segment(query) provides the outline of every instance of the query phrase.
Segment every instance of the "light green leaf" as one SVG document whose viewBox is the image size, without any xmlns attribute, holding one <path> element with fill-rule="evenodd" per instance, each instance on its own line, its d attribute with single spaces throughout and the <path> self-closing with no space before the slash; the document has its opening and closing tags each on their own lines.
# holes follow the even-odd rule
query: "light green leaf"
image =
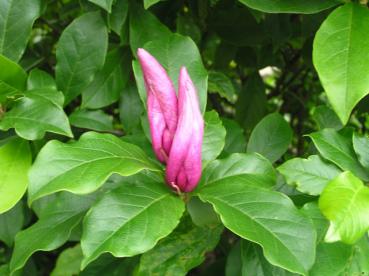
<svg viewBox="0 0 369 276">
<path fill-rule="evenodd" d="M 31 202 L 40 197 L 63 190 L 79 194 L 86 194 L 94 191 L 104 183 L 111 174 L 116 173 L 125 176 L 132 175 L 144 169 L 153 170 L 159 170 L 158 166 L 150 160 L 142 150 L 136 146 L 122 141 L 114 135 L 89 132 L 82 135 L 79 141 L 67 144 L 54 140 L 47 143 L 39 153 L 30 171 L 29 176 L 30 181 L 29 190 L 29 201 Z"/>
<path fill-rule="evenodd" d="M 68 248 L 61 253 L 60 254 L 57 259 L 56 264 L 52 272 L 51 271 L 51 276 L 71 276 L 78 275 L 80 271 L 80 267 L 83 256 L 82 252 L 81 247 L 78 243 L 75 247 Z"/>
<path fill-rule="evenodd" d="M 111 13 L 111 11 L 112 5 L 115 0 L 89 0 L 89 2 L 91 2 L 99 6 L 104 9 L 108 12 Z"/>
<path fill-rule="evenodd" d="M 335 6 L 339 4 L 340 2 L 336 0 L 323 0 L 325 1 L 317 0 L 311 0 L 307 2 L 299 0 L 238 0 L 242 3 L 253 9 L 265 12 L 272 13 L 301 13 L 305 14 L 316 13 L 321 11 Z"/>
<path fill-rule="evenodd" d="M 359 177 L 364 180 L 369 180 L 369 175 L 368 173 L 358 160 L 354 151 L 352 141 L 352 131 L 344 132 L 338 132 L 332 129 L 325 129 L 311 134 L 309 136 L 313 141 L 315 146 L 323 157 L 328 160 L 332 162 L 342 169 L 344 170 L 348 170 L 352 172 Z"/>
<path fill-rule="evenodd" d="M 5 57 L 0 54 L 0 68 L 4 68 L 0 72 L 0 103 L 5 102 L 9 98 L 13 98 L 17 96 L 21 96 L 26 87 L 26 83 L 27 75 L 26 73 L 19 65 Z"/>
<path fill-rule="evenodd" d="M 205 253 L 212 250 L 217 244 L 220 238 L 223 228 L 222 226 L 212 227 L 214 228 L 204 227 L 200 227 L 193 225 L 191 220 L 188 217 L 183 219 L 177 228 L 168 236 L 162 240 L 151 250 L 143 254 L 141 257 L 137 275 L 139 276 L 154 275 L 168 275 L 185 276 L 193 268 L 201 264 L 205 259 Z"/>
<path fill-rule="evenodd" d="M 180 70 L 182 66 L 186 67 L 197 90 L 201 111 L 205 111 L 207 96 L 207 72 L 202 62 L 200 54 L 195 43 L 190 38 L 175 34 L 163 37 L 159 40 L 151 41 L 145 44 L 144 48 L 154 56 L 167 71 L 175 87 L 178 87 L 177 83 Z M 133 62 L 133 68 L 140 96 L 143 102 L 146 103 L 146 91 L 144 88 L 144 84 L 142 81 L 142 72 L 137 60 Z M 178 53 L 182 53 L 179 56 Z"/>
<path fill-rule="evenodd" d="M 321 105 L 315 108 L 312 115 L 313 120 L 316 122 L 320 130 L 324 129 L 325 128 L 332 128 L 338 130 L 340 130 L 343 126 L 339 118 L 334 111 L 326 106 Z"/>
<path fill-rule="evenodd" d="M 108 52 L 104 66 L 100 71 L 96 73 L 94 80 L 82 91 L 82 108 L 99 108 L 110 105 L 118 100 L 120 95 L 127 83 L 130 73 L 131 58 L 129 48 L 123 49 L 119 48 Z"/>
<path fill-rule="evenodd" d="M 21 137 L 28 140 L 34 140 L 41 139 L 45 134 L 45 132 L 51 132 L 71 137 L 73 136 L 70 128 L 68 119 L 62 107 L 64 99 L 63 94 L 60 92 L 50 88 L 44 88 L 28 91 L 27 90 L 25 97 L 18 99 L 10 110 L 11 111 L 6 112 L 0 123 L 0 129 L 7 130 L 11 128 L 15 128 L 16 133 Z"/>
<path fill-rule="evenodd" d="M 369 188 L 364 185 L 361 180 L 356 177 L 350 172 L 344 172 L 328 183 L 319 200 L 319 206 L 323 214 L 330 222 L 330 226 L 326 235 L 325 240 L 328 242 L 342 241 L 349 244 L 353 244 L 367 232 L 369 228 Z"/>
<path fill-rule="evenodd" d="M 81 128 L 89 129 L 99 131 L 112 131 L 113 129 L 113 119 L 110 115 L 106 114 L 101 110 L 91 111 L 81 109 L 74 111 L 69 117 L 69 118 L 71 125 Z"/>
<path fill-rule="evenodd" d="M 235 89 L 230 78 L 221 72 L 214 71 L 210 71 L 209 74 L 209 92 L 218 93 L 221 97 L 226 98 L 229 102 L 234 103 L 236 99 L 237 98 Z"/>
<path fill-rule="evenodd" d="M 28 171 L 31 165 L 32 159 L 31 153 L 28 142 L 19 138 L 11 138 L 5 144 L 0 147 L 0 214 L 9 210 L 21 199 L 27 188 L 28 182 Z"/>
<path fill-rule="evenodd" d="M 318 203 L 318 202 L 313 201 L 315 202 L 310 202 L 305 204 L 301 209 L 302 212 L 311 219 L 314 225 L 317 232 L 317 244 L 323 242 L 324 238 L 329 226 L 329 221 L 324 217 L 319 208 Z"/>
<path fill-rule="evenodd" d="M 181 199 L 174 194 L 164 183 L 162 178 L 152 174 L 137 176 L 137 180 L 132 183 L 125 183 L 120 187 L 108 193 L 96 204 L 91 209 L 88 213 L 84 221 L 84 230 L 81 242 L 82 247 L 85 258 L 82 263 L 82 267 L 84 267 L 103 253 L 108 252 L 117 257 L 127 257 L 137 255 L 145 252 L 153 248 L 160 239 L 170 234 L 179 222 L 179 220 L 184 210 L 184 204 Z"/>
<path fill-rule="evenodd" d="M 205 112 L 204 120 L 205 122 L 204 134 L 202 148 L 202 156 L 203 166 L 206 167 L 207 163 L 213 160 L 220 154 L 223 149 L 225 142 L 226 131 L 221 121 L 217 112 L 215 111 Z"/>
<path fill-rule="evenodd" d="M 369 10 L 365 7 L 355 3 L 348 3 L 334 10 L 323 23 L 317 33 L 315 37 L 313 49 L 313 61 L 324 89 L 333 108 L 339 117 L 343 124 L 346 124 L 354 107 L 363 97 L 369 93 L 369 75 L 365 74 L 358 74 L 358 72 L 365 72 L 369 71 L 369 64 L 362 60 L 369 60 L 369 52 L 365 50 L 369 48 L 369 38 L 365 34 L 369 32 Z"/>
<path fill-rule="evenodd" d="M 13 243 L 14 239 L 15 236 L 18 231 L 20 231 L 23 226 L 24 220 L 24 210 L 23 212 L 24 205 L 22 201 L 20 200 L 13 208 L 2 214 L 0 214 L 0 241 L 2 241 L 9 247 L 11 247 Z"/>
<path fill-rule="evenodd" d="M 339 276 L 350 275 L 363 275 L 363 276 L 367 274 L 369 275 L 369 239 L 368 235 L 365 235 L 359 242 L 354 245 L 353 254 L 350 260 L 347 262 L 344 273 Z"/>
<path fill-rule="evenodd" d="M 13 272 L 23 267 L 30 256 L 37 251 L 50 251 L 59 247 L 67 241 L 72 231 L 81 220 L 83 216 L 95 199 L 95 196 L 79 196 L 68 193 L 59 193 L 55 198 L 43 211 L 41 216 L 37 222 L 26 229 L 18 233 L 15 240 L 15 246 L 10 264 L 10 270 Z"/>
<path fill-rule="evenodd" d="M 30 90 L 42 88 L 48 88 L 52 89 L 57 90 L 56 83 L 52 76 L 46 72 L 36 68 L 30 71 L 27 81 L 27 90 Z"/>
<path fill-rule="evenodd" d="M 229 177 L 221 178 L 210 184 L 202 186 L 198 193 L 202 200 L 209 202 L 213 205 L 215 210 L 220 215 L 223 225 L 242 238 L 258 243 L 262 246 L 265 258 L 272 264 L 277 265 L 290 271 L 306 275 L 309 269 L 313 265 L 315 258 L 315 251 L 316 233 L 311 221 L 299 212 L 288 197 L 281 193 L 268 190 L 255 183 L 255 178 L 246 175 L 242 178 L 231 178 Z"/>
<path fill-rule="evenodd" d="M 147 9 L 153 5 L 161 1 L 162 0 L 144 0 L 144 8 Z"/>
<path fill-rule="evenodd" d="M 2 0 L 0 4 L 0 54 L 1 54 L 16 62 L 18 62 L 24 51 L 31 33 L 33 23 L 40 14 L 41 10 L 41 0 Z"/>
<path fill-rule="evenodd" d="M 279 165 L 278 170 L 286 179 L 288 184 L 292 185 L 296 185 L 298 190 L 303 193 L 306 193 L 312 195 L 319 195 L 322 191 L 328 182 L 337 176 L 341 171 L 334 165 L 323 161 L 320 157 L 316 155 L 312 155 L 307 159 L 300 158 L 296 158 L 289 160 L 280 166 Z"/>
<path fill-rule="evenodd" d="M 369 169 L 369 139 L 367 135 L 363 136 L 356 133 L 354 133 L 353 136 L 353 147 L 360 162 L 368 171 Z"/>
<path fill-rule="evenodd" d="M 78 96 L 87 85 L 92 81 L 95 74 L 98 70 L 102 68 L 104 63 L 108 44 L 108 35 L 106 26 L 99 12 L 90 12 L 84 14 L 73 21 L 63 32 L 57 45 L 56 54 L 57 63 L 55 68 L 57 87 L 65 94 L 65 105 Z"/>
<path fill-rule="evenodd" d="M 273 113 L 263 118 L 256 126 L 252 132 L 249 140 L 247 148 L 247 152 L 256 152 L 266 157 L 272 162 L 276 161 L 287 151 L 288 147 L 292 140 L 292 131 L 289 125 L 279 113 Z"/>
</svg>

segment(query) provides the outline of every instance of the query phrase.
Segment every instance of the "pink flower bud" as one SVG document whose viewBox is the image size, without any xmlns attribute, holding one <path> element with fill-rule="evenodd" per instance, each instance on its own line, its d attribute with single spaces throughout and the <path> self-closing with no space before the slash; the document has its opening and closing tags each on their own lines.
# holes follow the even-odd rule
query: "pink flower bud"
<svg viewBox="0 0 369 276">
<path fill-rule="evenodd" d="M 138 51 L 138 57 L 143 73 L 147 95 L 147 109 L 152 141 L 153 149 L 159 161 L 166 163 L 168 158 L 177 126 L 178 115 L 177 98 L 173 84 L 165 70 L 153 56 L 143 49 L 139 48 Z"/>
<path fill-rule="evenodd" d="M 202 115 L 200 111 L 197 93 L 193 83 L 185 67 L 182 67 L 180 71 L 178 87 L 179 85 L 178 98 L 178 123 L 177 128 L 169 155 L 166 171 L 166 180 L 169 185 L 184 192 L 190 192 L 196 187 L 201 177 L 202 166 L 201 155 L 204 123 Z"/>
</svg>

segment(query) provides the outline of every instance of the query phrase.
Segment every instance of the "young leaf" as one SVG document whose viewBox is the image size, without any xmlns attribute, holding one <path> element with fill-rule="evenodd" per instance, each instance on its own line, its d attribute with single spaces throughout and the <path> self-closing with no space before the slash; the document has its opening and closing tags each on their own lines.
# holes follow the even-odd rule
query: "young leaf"
<svg viewBox="0 0 369 276">
<path fill-rule="evenodd" d="M 78 196 L 68 193 L 59 193 L 56 197 L 54 201 L 43 210 L 42 214 L 37 222 L 28 228 L 18 233 L 15 239 L 15 245 L 10 264 L 10 269 L 12 273 L 23 267 L 30 256 L 37 251 L 50 251 L 56 249 L 67 241 L 73 229 L 81 220 L 87 210 L 95 199 L 95 196 Z"/>
<path fill-rule="evenodd" d="M 31 151 L 28 142 L 19 138 L 10 138 L 10 140 L 0 147 L 0 214 L 9 210 L 21 199 L 27 188 L 28 182 L 28 171 L 31 165 L 32 160 Z"/>
<path fill-rule="evenodd" d="M 303 193 L 306 193 L 312 195 L 319 195 L 322 191 L 328 182 L 337 176 L 341 171 L 334 165 L 323 161 L 320 157 L 316 155 L 312 155 L 307 159 L 300 158 L 296 158 L 289 160 L 280 166 L 279 165 L 278 170 L 286 179 L 288 184 L 292 185 L 296 185 L 298 190 Z"/>
<path fill-rule="evenodd" d="M 106 114 L 101 110 L 91 111 L 79 109 L 79 110 L 74 111 L 69 117 L 69 118 L 71 125 L 81 128 L 89 129 L 99 131 L 112 131 L 113 129 L 113 119 L 110 115 Z"/>
<path fill-rule="evenodd" d="M 108 44 L 108 35 L 106 26 L 99 12 L 92 12 L 84 14 L 73 21 L 63 32 L 57 45 L 56 54 L 57 63 L 55 69 L 57 86 L 65 94 L 65 105 L 78 96 L 87 85 L 92 81 L 95 74 L 98 70 L 102 68 L 104 63 Z"/>
<path fill-rule="evenodd" d="M 114 135 L 89 132 L 82 135 L 79 141 L 73 143 L 65 144 L 55 140 L 47 143 L 38 154 L 37 158 L 32 167 L 29 174 L 30 183 L 29 188 L 29 201 L 31 202 L 43 196 L 63 190 L 79 194 L 84 194 L 92 192 L 102 185 L 109 176 L 115 173 L 125 176 L 134 174 L 144 169 L 153 170 L 159 170 L 158 166 L 150 160 L 142 150 L 136 146 L 122 141 Z"/>
<path fill-rule="evenodd" d="M 41 89 L 27 91 L 24 97 L 15 102 L 14 106 L 6 113 L 0 122 L 0 129 L 7 130 L 11 128 L 15 128 L 16 133 L 21 137 L 28 140 L 35 140 L 43 138 L 46 132 L 51 132 L 71 137 L 73 136 L 70 127 L 68 119 L 62 107 L 64 100 L 63 94 L 62 93 L 51 88 L 43 88 Z"/>
<path fill-rule="evenodd" d="M 330 226 L 326 235 L 325 240 L 328 242 L 342 241 L 349 244 L 353 244 L 367 232 L 369 228 L 369 188 L 364 185 L 361 180 L 356 177 L 350 172 L 344 172 L 328 183 L 319 200 L 319 206 L 325 217 L 329 219 L 330 223 Z"/>
<path fill-rule="evenodd" d="M 267 158 L 272 162 L 277 161 L 286 151 L 288 147 L 292 140 L 292 130 L 288 124 L 281 115 L 277 113 L 273 113 L 263 118 L 256 126 L 252 132 L 249 140 L 247 148 L 247 152 L 256 152 L 262 155 Z"/>
<path fill-rule="evenodd" d="M 179 222 L 179 220 L 184 210 L 184 205 L 181 199 L 172 193 L 166 186 L 161 178 L 153 175 L 137 176 L 137 180 L 132 183 L 125 183 L 120 187 L 108 193 L 98 202 L 91 209 L 84 220 L 84 230 L 81 242 L 83 252 L 85 257 L 82 262 L 82 268 L 86 267 L 89 263 L 105 252 L 109 252 L 116 257 L 127 257 L 141 254 L 153 248 L 160 239 L 170 234 Z"/>
<path fill-rule="evenodd" d="M 360 163 L 357 158 L 352 144 L 352 132 L 338 132 L 332 129 L 325 129 L 311 134 L 308 136 L 312 139 L 315 146 L 323 157 L 328 160 L 332 162 L 342 169 L 344 170 L 348 170 L 352 172 L 359 177 L 364 180 L 369 180 L 369 173 L 365 169 Z"/>
<path fill-rule="evenodd" d="M 363 97 L 369 93 L 369 75 L 357 73 L 369 71 L 369 64 L 362 60 L 369 60 L 369 52 L 364 50 L 369 47 L 369 37 L 363 34 L 369 33 L 369 10 L 365 7 L 355 3 L 348 3 L 343 6 L 338 8 L 328 16 L 321 26 L 315 37 L 313 51 L 313 60 L 320 79 L 330 102 L 343 124 L 346 124 L 354 107 Z"/>
<path fill-rule="evenodd" d="M 41 12 L 41 0 L 20 0 L 16 1 L 10 0 L 2 0 L 0 3 L 0 54 L 1 54 L 16 62 L 18 62 L 22 55 L 25 49 L 31 33 L 33 23 L 40 14 Z"/>
</svg>

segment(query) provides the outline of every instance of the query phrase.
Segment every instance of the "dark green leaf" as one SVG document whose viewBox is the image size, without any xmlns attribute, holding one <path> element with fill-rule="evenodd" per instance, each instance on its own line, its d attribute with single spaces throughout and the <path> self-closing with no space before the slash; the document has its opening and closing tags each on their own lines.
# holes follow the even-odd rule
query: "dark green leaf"
<svg viewBox="0 0 369 276">
<path fill-rule="evenodd" d="M 194 224 L 201 227 L 206 226 L 212 226 L 212 227 L 220 224 L 221 223 L 219 217 L 215 212 L 211 204 L 201 201 L 198 197 L 194 196 L 193 196 L 187 204 L 187 210 L 191 217 Z"/>
<path fill-rule="evenodd" d="M 104 9 L 108 12 L 110 13 L 112 8 L 112 3 L 113 5 L 114 0 L 88 0 L 91 2 L 99 6 Z"/>
<path fill-rule="evenodd" d="M 11 247 L 13 243 L 15 236 L 18 231 L 20 231 L 23 226 L 24 220 L 24 212 L 23 210 L 24 206 L 23 201 L 19 201 L 13 208 L 2 214 L 0 214 L 0 240 L 4 242 L 8 247 Z M 2 275 L 1 272 L 0 275 Z"/>
<path fill-rule="evenodd" d="M 334 112 L 334 111 L 326 106 L 319 106 L 314 109 L 312 117 L 317 124 L 320 130 L 321 129 L 328 128 L 332 128 L 338 130 L 342 128 L 343 126 L 339 118 Z"/>
<path fill-rule="evenodd" d="M 220 72 L 214 71 L 210 71 L 209 74 L 209 88 L 208 88 L 210 92 L 217 93 L 222 97 L 227 99 L 231 103 L 235 102 L 236 98 L 237 98 L 235 89 L 233 85 L 231 80 L 224 74 Z"/>
<path fill-rule="evenodd" d="M 147 9 L 151 6 L 161 1 L 162 0 L 144 0 L 144 8 Z"/>
<path fill-rule="evenodd" d="M 79 109 L 71 114 L 69 118 L 71 125 L 81 128 L 89 129 L 99 131 L 112 131 L 113 129 L 113 118 L 109 115 L 105 114 L 102 110 L 90 111 Z"/>
<path fill-rule="evenodd" d="M 80 271 L 80 267 L 83 256 L 81 248 L 79 244 L 74 247 L 68 248 L 61 253 L 60 254 L 57 260 L 54 268 L 50 276 L 69 276 L 78 275 Z"/>
<path fill-rule="evenodd" d="M 363 136 L 359 135 L 356 133 L 354 133 L 353 138 L 353 147 L 360 162 L 368 171 L 369 169 L 369 139 L 367 136 Z"/>
<path fill-rule="evenodd" d="M 129 8 L 128 2 L 130 1 L 115 1 L 117 2 L 113 5 L 111 14 L 108 15 L 108 22 L 111 29 L 117 34 L 121 36 L 122 34 L 123 26 L 125 26 L 127 21 L 128 15 L 128 6 Z"/>
<path fill-rule="evenodd" d="M 222 118 L 222 121 L 226 131 L 225 145 L 223 151 L 228 154 L 234 153 L 245 152 L 246 150 L 246 139 L 242 128 L 233 120 Z"/>
</svg>

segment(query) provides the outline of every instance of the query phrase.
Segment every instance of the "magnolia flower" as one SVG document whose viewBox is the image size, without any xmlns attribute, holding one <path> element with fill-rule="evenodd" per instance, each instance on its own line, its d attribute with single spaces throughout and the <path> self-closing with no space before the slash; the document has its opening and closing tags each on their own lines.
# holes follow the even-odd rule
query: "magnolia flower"
<svg viewBox="0 0 369 276">
<path fill-rule="evenodd" d="M 166 181 L 174 190 L 185 192 L 189 192 L 193 190 L 200 180 L 202 167 L 201 160 L 201 154 L 204 123 L 202 115 L 199 108 L 199 104 L 196 89 L 185 67 L 181 67 L 178 84 L 178 100 L 172 83 L 164 69 L 149 53 L 142 49 L 138 49 L 138 55 L 144 76 L 145 84 L 148 96 L 147 104 L 149 121 L 153 147 L 157 158 L 162 162 L 167 164 L 166 173 Z"/>
</svg>

